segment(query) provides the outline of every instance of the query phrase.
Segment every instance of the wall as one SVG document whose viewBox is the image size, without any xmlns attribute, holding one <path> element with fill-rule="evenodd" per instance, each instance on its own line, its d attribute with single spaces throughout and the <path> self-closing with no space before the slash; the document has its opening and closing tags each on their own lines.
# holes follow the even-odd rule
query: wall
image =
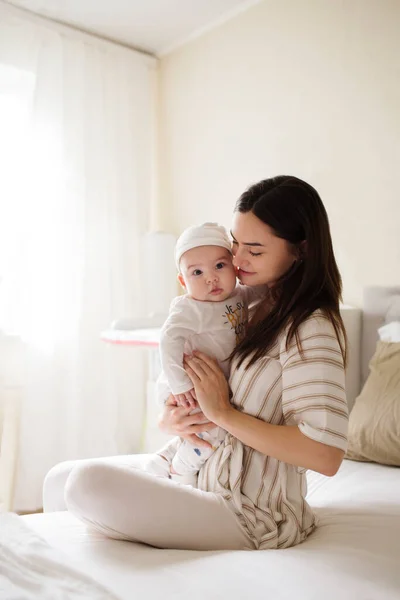
<svg viewBox="0 0 400 600">
<path fill-rule="evenodd" d="M 400 20 L 400 3 L 396 0 L 266 0 L 163 58 L 160 65 L 159 224 L 175 233 L 188 225 L 206 220 L 218 220 L 228 226 L 235 199 L 253 181 L 280 173 L 293 174 L 305 179 L 317 188 L 328 210 L 337 258 L 343 277 L 346 302 L 360 304 L 363 286 L 398 284 L 400 277 L 400 200 L 398 196 L 398 174 L 400 162 L 400 58 L 398 35 Z"/>
</svg>

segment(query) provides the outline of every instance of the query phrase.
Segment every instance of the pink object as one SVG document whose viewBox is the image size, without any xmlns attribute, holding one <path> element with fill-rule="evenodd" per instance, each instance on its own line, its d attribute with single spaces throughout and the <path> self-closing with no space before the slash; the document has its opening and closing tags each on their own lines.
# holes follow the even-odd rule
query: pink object
<svg viewBox="0 0 400 600">
<path fill-rule="evenodd" d="M 159 346 L 160 332 L 161 332 L 160 328 L 151 328 L 147 329 L 127 330 L 110 330 L 104 331 L 101 335 L 101 340 L 110 344 L 123 345 L 142 347 L 155 348 Z"/>
</svg>

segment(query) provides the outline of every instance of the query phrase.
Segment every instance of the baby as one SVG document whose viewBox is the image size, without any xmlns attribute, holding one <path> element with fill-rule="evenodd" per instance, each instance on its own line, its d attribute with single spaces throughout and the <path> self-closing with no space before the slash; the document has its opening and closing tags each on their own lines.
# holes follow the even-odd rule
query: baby
<svg viewBox="0 0 400 600">
<path fill-rule="evenodd" d="M 215 358 L 228 379 L 230 365 L 227 359 L 245 333 L 248 315 L 245 286 L 236 285 L 236 274 L 232 262 L 231 243 L 224 228 L 213 222 L 186 229 L 177 241 L 175 255 L 179 281 L 187 293 L 172 300 L 169 315 L 161 331 L 160 349 L 162 372 L 157 383 L 158 400 L 164 403 L 172 392 L 179 405 L 192 408 L 199 411 L 192 382 L 183 368 L 184 354 L 191 354 L 193 350 L 199 350 Z M 225 431 L 217 428 L 199 435 L 211 444 L 211 448 L 196 448 L 187 441 L 176 438 L 158 453 L 165 458 L 163 467 L 171 478 L 182 483 L 196 486 L 198 470 L 225 438 Z"/>
</svg>

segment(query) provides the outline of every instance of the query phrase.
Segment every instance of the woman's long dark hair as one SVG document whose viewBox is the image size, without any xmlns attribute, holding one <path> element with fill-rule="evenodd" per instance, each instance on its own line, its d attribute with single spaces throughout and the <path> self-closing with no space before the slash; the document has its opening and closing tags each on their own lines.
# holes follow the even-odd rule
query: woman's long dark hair
<svg viewBox="0 0 400 600">
<path fill-rule="evenodd" d="M 238 359 L 238 366 L 248 358 L 246 369 L 269 351 L 283 330 L 288 326 L 287 349 L 294 337 L 301 353 L 302 349 L 298 334 L 298 327 L 317 309 L 321 309 L 333 326 L 339 342 L 344 362 L 346 363 L 346 334 L 339 308 L 339 303 L 342 298 L 342 282 L 333 251 L 329 222 L 325 208 L 316 190 L 309 184 L 293 176 L 278 176 L 273 178 L 263 180 L 253 185 L 241 195 L 234 210 L 243 213 L 251 212 L 271 228 L 276 236 L 286 240 L 297 248 L 299 258 L 289 270 L 270 290 L 270 294 L 274 301 L 268 315 L 258 322 L 255 327 L 250 326 L 246 336 L 231 355 Z"/>
</svg>

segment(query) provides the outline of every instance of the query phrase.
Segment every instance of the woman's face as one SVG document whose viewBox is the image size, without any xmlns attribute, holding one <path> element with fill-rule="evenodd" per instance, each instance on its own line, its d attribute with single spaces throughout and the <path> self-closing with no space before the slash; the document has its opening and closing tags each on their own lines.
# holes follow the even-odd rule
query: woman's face
<svg viewBox="0 0 400 600">
<path fill-rule="evenodd" d="M 265 284 L 272 286 L 282 276 L 287 272 L 297 258 L 295 249 L 289 242 L 274 235 L 273 230 L 251 212 L 244 213 L 234 212 L 231 232 L 233 241 L 232 249 L 234 266 L 237 270 L 237 275 L 242 284 L 253 286 Z"/>
</svg>

